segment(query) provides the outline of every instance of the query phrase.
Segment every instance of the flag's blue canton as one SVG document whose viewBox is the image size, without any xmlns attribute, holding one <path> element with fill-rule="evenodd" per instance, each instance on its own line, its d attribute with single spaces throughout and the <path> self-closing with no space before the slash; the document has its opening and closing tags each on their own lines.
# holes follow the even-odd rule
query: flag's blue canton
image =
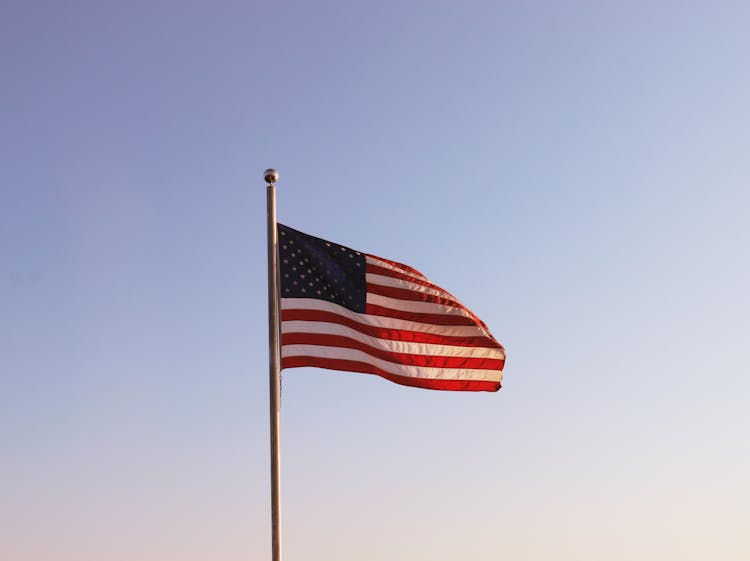
<svg viewBox="0 0 750 561">
<path fill-rule="evenodd" d="M 366 259 L 364 254 L 347 247 L 305 234 L 278 223 L 281 298 L 313 298 L 328 301 L 345 307 L 355 312 L 364 313 L 366 308 Z"/>
</svg>

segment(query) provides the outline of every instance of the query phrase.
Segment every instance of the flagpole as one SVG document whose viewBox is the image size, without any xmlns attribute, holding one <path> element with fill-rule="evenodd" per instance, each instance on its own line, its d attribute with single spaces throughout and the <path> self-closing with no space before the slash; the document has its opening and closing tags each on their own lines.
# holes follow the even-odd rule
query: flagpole
<svg viewBox="0 0 750 561">
<path fill-rule="evenodd" d="M 276 216 L 275 184 L 278 179 L 278 171 L 268 168 L 264 173 L 264 178 L 267 183 L 267 228 L 268 250 L 268 299 L 269 321 L 269 365 L 270 419 L 271 493 L 272 541 L 272 561 L 281 561 L 280 512 L 280 385 L 279 304 L 278 247 L 278 238 Z"/>
</svg>

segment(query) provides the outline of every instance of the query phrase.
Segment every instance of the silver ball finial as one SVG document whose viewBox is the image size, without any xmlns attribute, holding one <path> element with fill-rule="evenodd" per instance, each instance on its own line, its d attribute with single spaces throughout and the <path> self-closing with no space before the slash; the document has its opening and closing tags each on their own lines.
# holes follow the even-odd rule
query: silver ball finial
<svg viewBox="0 0 750 561">
<path fill-rule="evenodd" d="M 277 170 L 273 169 L 274 168 L 270 168 L 264 171 L 264 177 L 265 181 L 269 184 L 273 184 L 277 182 L 279 176 Z"/>
</svg>

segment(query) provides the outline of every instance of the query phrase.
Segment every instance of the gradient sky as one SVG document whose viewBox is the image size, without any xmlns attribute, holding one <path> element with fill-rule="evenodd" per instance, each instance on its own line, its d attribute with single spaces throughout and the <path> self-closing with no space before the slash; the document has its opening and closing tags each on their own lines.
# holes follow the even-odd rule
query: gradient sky
<svg viewBox="0 0 750 561">
<path fill-rule="evenodd" d="M 0 8 L 0 178 L 0 556 L 11 561 L 258 561 L 270 558 L 264 168 L 279 168 L 278 219 L 300 230 L 417 267 L 475 311 L 509 350 L 503 389 L 497 395 L 432 392 L 399 386 L 371 376 L 305 368 L 283 373 L 282 504 L 284 560 L 565 561 L 745 561 L 750 558 L 750 382 L 746 357 L 750 327 L 750 157 L 750 5 L 746 2 L 33 2 L 7 1 Z"/>
</svg>

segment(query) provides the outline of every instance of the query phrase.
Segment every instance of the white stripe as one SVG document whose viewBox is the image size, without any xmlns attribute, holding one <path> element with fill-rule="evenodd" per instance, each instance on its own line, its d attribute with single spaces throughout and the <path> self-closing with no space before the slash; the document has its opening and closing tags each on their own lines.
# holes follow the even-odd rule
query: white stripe
<svg viewBox="0 0 750 561">
<path fill-rule="evenodd" d="M 313 357 L 333 359 L 352 360 L 374 365 L 386 372 L 391 374 L 413 378 L 430 379 L 456 380 L 501 381 L 503 372 L 497 370 L 463 369 L 424 367 L 401 365 L 393 363 L 377 358 L 358 350 L 311 345 L 284 345 L 282 349 L 282 358 L 298 357 Z"/>
<path fill-rule="evenodd" d="M 282 333 L 311 333 L 344 336 L 358 341 L 379 350 L 390 352 L 417 355 L 455 357 L 503 359 L 504 355 L 502 351 L 496 348 L 474 347 L 420 343 L 383 339 L 364 334 L 344 325 L 325 322 L 301 321 L 285 321 L 281 323 Z"/>
<path fill-rule="evenodd" d="M 366 262 L 384 268 L 389 269 L 420 280 L 427 280 L 426 277 L 417 271 L 411 271 L 394 265 L 390 263 L 384 261 L 374 256 L 366 255 Z"/>
<path fill-rule="evenodd" d="M 480 326 L 466 326 L 436 325 L 399 319 L 358 313 L 328 301 L 309 298 L 280 298 L 281 310 L 294 309 L 325 311 L 341 315 L 363 324 L 382 328 L 421 332 L 439 335 L 466 337 L 492 337 L 489 333 Z"/>
<path fill-rule="evenodd" d="M 367 283 L 382 286 L 399 288 L 421 293 L 426 294 L 434 295 L 460 303 L 453 295 L 435 285 L 428 287 L 397 278 L 371 273 L 366 273 L 366 279 Z"/>
<path fill-rule="evenodd" d="M 470 318 L 474 321 L 466 310 L 457 307 L 428 302 L 405 300 L 397 299 L 371 293 L 367 293 L 366 298 L 368 304 L 373 304 L 395 310 L 429 314 L 437 314 L 444 315 L 461 316 Z"/>
</svg>

